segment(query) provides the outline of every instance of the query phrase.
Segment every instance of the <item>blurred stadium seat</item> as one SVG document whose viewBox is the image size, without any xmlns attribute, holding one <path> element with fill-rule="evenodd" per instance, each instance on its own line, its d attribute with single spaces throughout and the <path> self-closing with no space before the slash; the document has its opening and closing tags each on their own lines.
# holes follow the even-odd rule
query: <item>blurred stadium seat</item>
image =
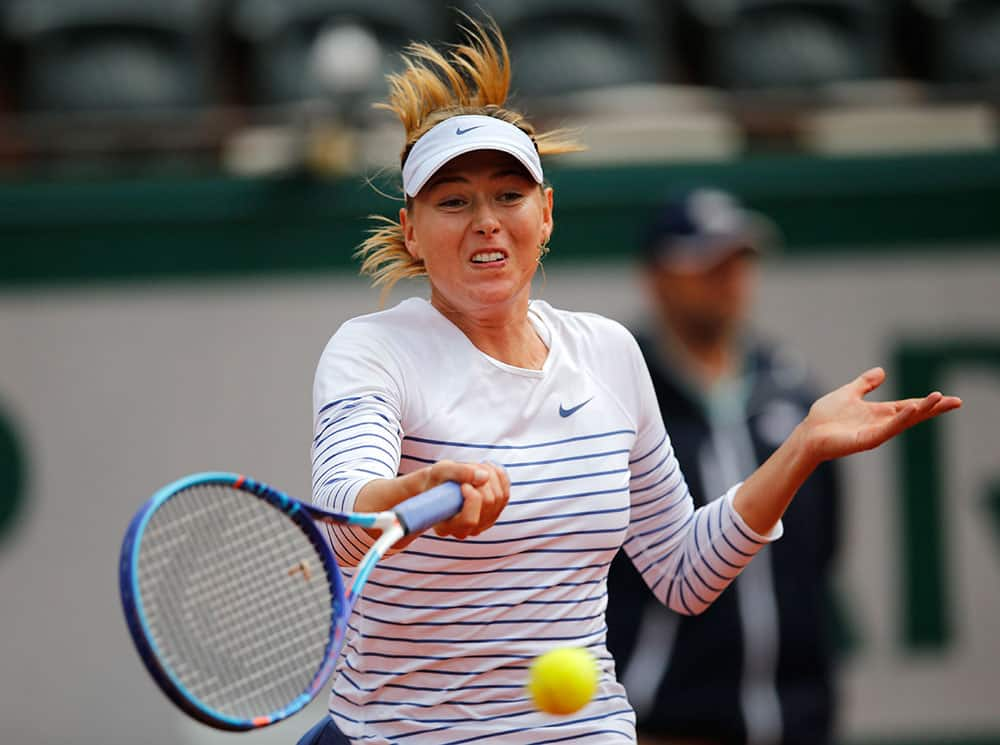
<svg viewBox="0 0 1000 745">
<path fill-rule="evenodd" d="M 204 12 L 207 5 L 203 0 L 174 0 L 162 3 L 145 3 L 132 0 L 11 0 L 1 5 L 3 33 L 17 51 L 19 74 L 14 86 L 19 104 L 28 110 L 70 112 L 112 111 L 122 113 L 160 109 L 176 109 L 202 105 L 211 99 L 212 91 L 209 52 L 204 34 Z"/>
<path fill-rule="evenodd" d="M 451 36 L 444 4 L 424 0 L 235 0 L 229 22 L 233 34 L 247 46 L 251 78 L 250 103 L 260 105 L 282 104 L 316 98 L 327 98 L 338 91 L 329 90 L 340 82 L 348 86 L 363 77 L 368 98 L 382 98 L 385 90 L 384 74 L 399 67 L 398 51 L 411 40 L 438 40 Z M 359 55 L 369 56 L 369 48 L 374 48 L 374 58 L 365 70 L 359 62 Z"/>
<path fill-rule="evenodd" d="M 929 57 L 930 76 L 937 82 L 952 84 L 1000 84 L 1000 0 L 912 0 L 914 8 L 922 17 L 924 27 L 927 31 L 927 47 L 925 52 Z"/>
<path fill-rule="evenodd" d="M 706 69 L 709 83 L 737 90 L 803 88 L 839 82 L 881 77 L 889 74 L 888 3 L 868 0 L 684 0 L 688 11 L 700 24 L 706 35 Z"/>
<path fill-rule="evenodd" d="M 503 31 L 515 61 L 513 86 L 516 94 L 528 98 L 556 95 L 582 90 L 629 84 L 661 81 L 672 77 L 667 39 L 666 16 L 659 4 L 644 0 L 468 0 L 460 6 L 473 17 L 479 17 L 485 12 L 493 17 Z"/>
</svg>

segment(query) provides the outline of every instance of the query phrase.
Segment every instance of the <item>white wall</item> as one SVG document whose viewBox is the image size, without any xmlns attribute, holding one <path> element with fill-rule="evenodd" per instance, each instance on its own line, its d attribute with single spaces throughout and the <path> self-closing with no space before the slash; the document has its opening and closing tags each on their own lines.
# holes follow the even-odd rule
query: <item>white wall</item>
<svg viewBox="0 0 1000 745">
<path fill-rule="evenodd" d="M 156 487 L 184 473 L 206 469 L 239 470 L 307 497 L 311 376 L 321 348 L 340 320 L 377 308 L 377 295 L 354 278 L 336 277 L 313 280 L 210 281 L 0 292 L 0 407 L 20 428 L 31 460 L 26 510 L 18 530 L 0 545 L 0 740 L 15 745 L 258 742 L 288 743 L 314 719 L 306 713 L 283 727 L 250 736 L 220 735 L 183 719 L 148 680 L 128 637 L 118 603 L 116 565 L 121 537 L 132 512 Z M 967 402 L 944 428 L 950 470 L 947 531 L 957 638 L 953 646 L 934 656 L 908 656 L 899 639 L 897 475 L 891 447 L 847 461 L 849 499 L 841 584 L 863 637 L 863 649 L 843 669 L 843 731 L 851 738 L 989 732 L 1000 736 L 1000 710 L 993 692 L 1000 677 L 1000 584 L 1000 540 L 981 505 L 985 483 L 1000 478 L 995 422 L 1000 418 L 1000 372 L 956 371 L 947 384 Z M 1000 342 L 1000 257 L 939 254 L 933 259 L 788 262 L 766 265 L 759 305 L 760 324 L 801 351 L 831 387 L 873 364 L 886 362 L 897 341 L 975 335 Z M 641 300 L 629 268 L 612 265 L 586 268 L 553 267 L 535 293 L 562 307 L 594 310 L 628 322 L 640 315 Z"/>
</svg>

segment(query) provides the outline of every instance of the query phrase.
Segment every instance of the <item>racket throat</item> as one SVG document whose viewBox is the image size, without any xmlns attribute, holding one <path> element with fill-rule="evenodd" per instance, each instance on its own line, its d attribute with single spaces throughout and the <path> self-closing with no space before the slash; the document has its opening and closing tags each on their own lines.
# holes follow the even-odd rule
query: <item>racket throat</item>
<svg viewBox="0 0 1000 745">
<path fill-rule="evenodd" d="M 390 517 L 393 522 L 384 528 L 382 533 L 365 556 L 358 566 L 356 574 L 346 598 L 347 607 L 352 607 L 374 566 L 406 532 L 394 513 L 381 513 Z"/>
</svg>

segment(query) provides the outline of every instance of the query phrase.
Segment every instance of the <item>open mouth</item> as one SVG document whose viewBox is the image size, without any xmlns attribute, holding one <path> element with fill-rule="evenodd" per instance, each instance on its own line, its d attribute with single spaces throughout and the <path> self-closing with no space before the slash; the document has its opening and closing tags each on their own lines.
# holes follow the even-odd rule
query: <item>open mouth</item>
<svg viewBox="0 0 1000 745">
<path fill-rule="evenodd" d="M 506 254 L 499 250 L 490 250 L 486 251 L 480 251 L 474 254 L 471 258 L 472 263 L 480 266 L 501 265 L 506 259 Z"/>
</svg>

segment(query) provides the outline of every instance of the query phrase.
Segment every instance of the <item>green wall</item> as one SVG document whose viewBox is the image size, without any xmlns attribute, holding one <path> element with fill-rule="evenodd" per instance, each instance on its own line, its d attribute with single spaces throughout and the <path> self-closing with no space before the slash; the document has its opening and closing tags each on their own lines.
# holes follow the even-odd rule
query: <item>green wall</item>
<svg viewBox="0 0 1000 745">
<path fill-rule="evenodd" d="M 362 178 L 328 182 L 304 175 L 279 179 L 243 180 L 229 178 L 0 182 L 0 284 L 14 284 L 160 276 L 220 275 L 355 269 L 350 254 L 363 237 L 368 213 L 392 214 L 400 204 L 382 196 Z M 791 258 L 829 251 L 938 250 L 938 244 L 963 244 L 983 250 L 1000 250 L 1000 150 L 971 153 L 834 159 L 802 156 L 763 156 L 725 163 L 589 168 L 550 167 L 548 176 L 556 190 L 556 229 L 551 260 L 623 260 L 634 243 L 637 227 L 669 191 L 698 184 L 713 184 L 732 189 L 776 221 L 785 235 L 785 251 Z M 384 192 L 395 193 L 393 179 L 377 183 Z"/>
</svg>

